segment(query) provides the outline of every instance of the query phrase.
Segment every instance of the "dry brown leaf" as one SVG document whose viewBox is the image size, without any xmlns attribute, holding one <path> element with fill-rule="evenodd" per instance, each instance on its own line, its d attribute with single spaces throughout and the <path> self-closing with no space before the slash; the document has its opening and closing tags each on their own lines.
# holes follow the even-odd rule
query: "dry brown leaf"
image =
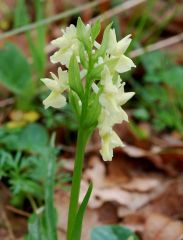
<svg viewBox="0 0 183 240">
<path fill-rule="evenodd" d="M 179 177 L 179 178 L 173 180 L 169 180 L 164 186 L 161 184 L 162 188 L 162 192 L 155 198 L 151 202 L 150 204 L 144 207 L 141 211 L 147 215 L 151 214 L 153 212 L 160 213 L 166 215 L 170 217 L 177 217 L 182 219 L 183 217 L 183 177 Z"/>
<path fill-rule="evenodd" d="M 130 182 L 126 183 L 123 184 L 122 187 L 127 190 L 131 191 L 146 192 L 150 191 L 159 186 L 160 183 L 161 185 L 161 180 L 157 176 L 153 177 L 138 176 L 133 178 L 132 179 Z"/>
<path fill-rule="evenodd" d="M 183 234 L 183 225 L 180 221 L 176 221 L 163 215 L 157 214 L 151 214 L 147 219 L 145 225 L 144 233 L 143 236 L 143 240 L 176 240 L 181 239 L 181 237 Z"/>
<path fill-rule="evenodd" d="M 101 160 L 96 155 L 89 160 L 89 164 L 88 168 L 84 171 L 83 178 L 84 179 L 87 181 L 92 181 L 94 188 L 97 188 L 102 187 L 106 185 L 106 171 L 105 166 Z"/>
<path fill-rule="evenodd" d="M 135 158 L 139 158 L 147 156 L 149 154 L 147 150 L 146 152 L 145 150 L 138 147 L 133 146 L 129 145 L 126 145 L 123 149 L 123 150 L 127 155 L 128 153 L 128 156 Z"/>
</svg>

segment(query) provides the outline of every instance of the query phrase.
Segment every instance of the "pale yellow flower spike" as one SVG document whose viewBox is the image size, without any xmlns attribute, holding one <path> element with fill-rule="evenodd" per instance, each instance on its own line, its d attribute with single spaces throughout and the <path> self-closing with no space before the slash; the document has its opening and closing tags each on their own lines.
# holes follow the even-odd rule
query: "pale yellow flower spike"
<svg viewBox="0 0 183 240">
<path fill-rule="evenodd" d="M 133 92 L 129 92 L 125 93 L 124 90 L 124 84 L 126 83 L 121 83 L 121 80 L 119 76 L 117 82 L 113 82 L 112 76 L 107 66 L 105 66 L 103 71 L 101 75 L 101 80 L 100 82 L 103 87 L 103 90 L 99 98 L 99 102 L 101 105 L 101 111 L 98 122 L 98 126 L 99 132 L 101 139 L 101 149 L 100 154 L 101 152 L 102 158 L 106 161 L 111 161 L 113 156 L 113 149 L 116 147 L 120 147 L 124 146 L 124 145 L 121 140 L 118 136 L 113 130 L 113 126 L 118 123 L 120 123 L 123 121 L 128 121 L 128 116 L 125 111 L 120 107 L 127 102 L 134 94 Z"/>
<path fill-rule="evenodd" d="M 92 91 L 96 94 L 99 94 L 98 103 L 101 107 L 101 112 L 99 112 L 98 125 L 97 125 L 101 139 L 101 149 L 100 153 L 105 161 L 109 161 L 112 160 L 113 154 L 113 149 L 116 147 L 122 147 L 124 145 L 119 137 L 113 129 L 114 125 L 128 120 L 128 115 L 121 107 L 135 94 L 132 92 L 124 92 L 124 82 L 123 84 L 119 74 L 130 70 L 135 65 L 131 59 L 124 55 L 131 42 L 131 34 L 125 37 L 118 42 L 116 38 L 116 34 L 114 29 L 110 29 L 108 38 L 108 42 L 106 52 L 102 56 L 98 56 L 94 63 L 94 67 L 103 66 L 100 75 L 99 81 L 97 82 L 93 81 L 91 87 Z M 91 33 L 91 26 L 89 25 L 77 29 L 74 25 L 71 25 L 65 29 L 62 36 L 52 41 L 52 44 L 59 49 L 50 58 L 52 63 L 60 63 L 68 68 L 69 68 L 70 59 L 74 55 L 78 63 L 82 65 L 80 59 L 81 55 L 79 54 L 80 46 L 85 39 L 78 39 L 78 34 L 82 34 L 83 30 L 86 37 Z M 46 108 L 50 107 L 61 108 L 66 105 L 66 99 L 62 92 L 70 88 L 68 81 L 68 72 L 58 68 L 58 78 L 55 74 L 51 73 L 52 79 L 48 78 L 42 79 L 43 83 L 50 89 L 51 93 L 43 102 Z M 94 47 L 91 51 L 93 55 L 98 51 L 100 51 L 101 45 L 94 40 Z M 86 69 L 82 66 L 80 73 L 80 78 L 83 79 L 87 74 L 88 69 Z M 89 61 L 87 52 L 88 50 L 86 47 L 84 54 L 86 58 L 86 62 Z M 87 46 L 90 50 L 90 45 L 87 45 L 88 41 L 87 40 L 83 46 Z M 112 59 L 114 61 L 114 65 L 110 64 Z M 80 98 L 79 103 L 80 107 L 82 102 Z M 74 69 L 69 69 L 69 71 L 74 71 Z M 77 25 L 81 24 L 79 21 Z M 92 38 L 90 35 L 90 41 Z"/>
</svg>

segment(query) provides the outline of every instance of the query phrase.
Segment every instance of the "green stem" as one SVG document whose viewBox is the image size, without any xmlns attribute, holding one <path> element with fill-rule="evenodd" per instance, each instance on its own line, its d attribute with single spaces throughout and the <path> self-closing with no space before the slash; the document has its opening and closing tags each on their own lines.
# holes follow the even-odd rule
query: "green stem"
<svg viewBox="0 0 183 240">
<path fill-rule="evenodd" d="M 74 171 L 72 181 L 71 195 L 70 199 L 69 212 L 68 218 L 67 235 L 67 239 L 70 240 L 74 224 L 77 212 L 78 207 L 78 203 L 80 188 L 81 177 L 83 164 L 84 155 L 85 147 L 87 142 L 87 138 L 86 134 L 81 126 L 78 131 L 77 145 L 76 152 L 76 156 L 75 160 Z"/>
<path fill-rule="evenodd" d="M 91 54 L 93 53 L 90 53 L 89 60 L 88 75 L 87 73 L 86 80 L 86 85 L 84 99 L 82 109 L 79 126 L 77 140 L 76 154 L 72 182 L 71 192 L 69 210 L 68 218 L 67 233 L 67 240 L 72 240 L 71 238 L 74 225 L 78 209 L 78 204 L 80 188 L 81 179 L 83 164 L 85 148 L 89 137 L 91 133 L 91 128 L 90 130 L 85 128 L 84 124 L 88 109 L 88 102 L 90 91 L 91 84 L 89 74 L 89 69 L 92 69 L 92 63 L 93 65 Z"/>
</svg>

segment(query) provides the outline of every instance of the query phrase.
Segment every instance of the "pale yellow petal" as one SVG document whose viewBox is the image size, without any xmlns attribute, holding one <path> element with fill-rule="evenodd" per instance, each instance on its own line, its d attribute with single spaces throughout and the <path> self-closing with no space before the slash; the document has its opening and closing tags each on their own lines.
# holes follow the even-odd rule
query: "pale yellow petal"
<svg viewBox="0 0 183 240">
<path fill-rule="evenodd" d="M 130 37 L 132 35 L 127 35 L 127 36 L 120 40 L 117 44 L 118 55 L 119 54 L 124 54 L 127 49 L 129 46 L 132 40 Z"/>
<path fill-rule="evenodd" d="M 115 68 L 117 72 L 122 73 L 126 72 L 130 70 L 131 70 L 132 67 L 136 67 L 132 60 L 124 55 L 122 55 L 119 60 Z"/>
<path fill-rule="evenodd" d="M 40 80 L 49 88 L 47 89 L 50 89 L 52 91 L 58 91 L 59 89 L 59 87 L 56 81 L 48 78 L 44 78 Z"/>
<path fill-rule="evenodd" d="M 134 96 L 135 93 L 133 92 L 125 92 L 119 96 L 119 104 L 122 106 L 123 105 Z"/>
<path fill-rule="evenodd" d="M 62 95 L 59 93 L 52 91 L 54 92 L 51 92 L 49 96 L 43 101 L 43 105 L 44 103 L 46 110 L 49 107 L 57 108 L 58 109 L 64 107 L 66 104 L 66 98 Z"/>
</svg>

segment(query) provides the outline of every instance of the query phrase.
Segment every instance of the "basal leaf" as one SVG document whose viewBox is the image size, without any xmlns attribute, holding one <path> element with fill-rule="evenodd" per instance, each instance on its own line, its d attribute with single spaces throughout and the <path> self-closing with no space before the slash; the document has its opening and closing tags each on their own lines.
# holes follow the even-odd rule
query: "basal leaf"
<svg viewBox="0 0 183 240">
<path fill-rule="evenodd" d="M 86 194 L 84 198 L 82 203 L 81 204 L 76 217 L 70 240 L 80 240 L 81 236 L 82 223 L 85 211 L 86 208 L 92 191 L 92 184 L 90 184 Z"/>
</svg>

